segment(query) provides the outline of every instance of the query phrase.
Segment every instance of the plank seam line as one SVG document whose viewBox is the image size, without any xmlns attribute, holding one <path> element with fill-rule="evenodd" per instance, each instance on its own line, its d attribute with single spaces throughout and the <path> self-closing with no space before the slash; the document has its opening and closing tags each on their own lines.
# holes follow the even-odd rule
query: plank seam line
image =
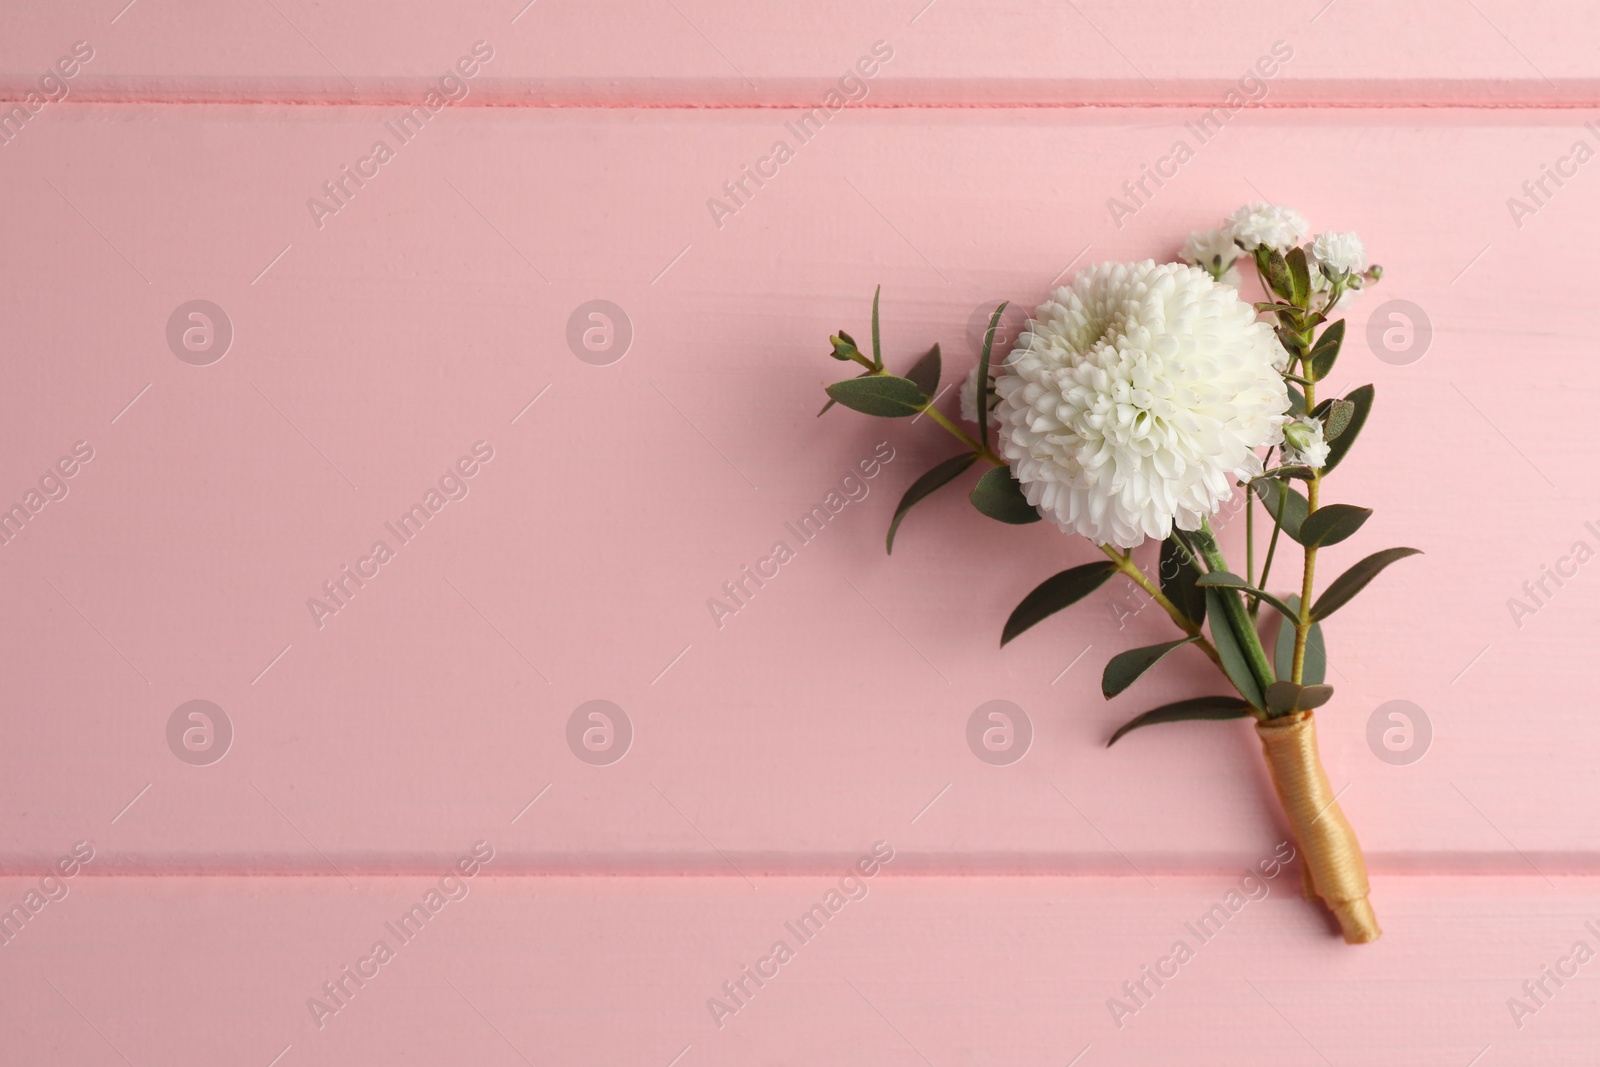
<svg viewBox="0 0 1600 1067">
<path fill-rule="evenodd" d="M 81 868 L 77 877 L 108 880 L 237 878 L 242 879 L 285 878 L 327 880 L 350 878 L 385 879 L 424 879 L 437 877 L 451 865 L 443 862 L 437 866 L 400 871 L 380 871 L 260 870 L 154 871 Z M 883 873 L 895 878 L 919 879 L 1000 880 L 1032 878 L 1067 880 L 1113 879 L 1139 879 L 1143 875 L 1127 868 L 1068 870 L 952 870 L 911 869 Z M 674 871 L 493 869 L 485 867 L 478 873 L 479 878 L 512 879 L 550 878 L 639 880 L 736 879 L 742 876 L 734 871 L 715 869 Z M 1534 870 L 1525 865 L 1489 868 L 1480 866 L 1469 869 L 1378 869 L 1371 872 L 1378 878 L 1430 878 L 1462 881 L 1487 878 L 1600 880 L 1600 869 Z M 1242 865 L 1180 870 L 1147 869 L 1145 873 L 1161 879 L 1176 880 L 1232 878 L 1248 866 Z M 838 875 L 838 865 L 814 868 L 748 872 L 751 878 L 830 878 Z M 56 874 L 53 869 L 43 866 L 0 871 L 0 879 L 28 880 Z"/>
<path fill-rule="evenodd" d="M 1443 100 L 1420 98 L 1379 101 L 1361 100 L 1293 100 L 1252 104 L 1247 110 L 1280 112 L 1331 111 L 1551 112 L 1600 110 L 1600 96 L 1569 100 Z M 94 95 L 80 94 L 52 105 L 52 111 L 85 107 L 197 107 L 378 108 L 415 106 L 417 99 L 396 96 L 322 99 L 270 95 L 229 97 Z M 864 102 L 850 105 L 849 111 L 1046 111 L 1054 110 L 1131 111 L 1209 110 L 1219 106 L 1217 100 L 1180 99 L 1147 101 L 1067 100 L 971 100 Z M 818 102 L 690 101 L 623 101 L 602 99 L 540 100 L 470 100 L 452 104 L 451 108 L 566 111 L 810 111 L 820 106 Z M 0 106 L 21 104 L 21 97 L 0 92 Z"/>
</svg>

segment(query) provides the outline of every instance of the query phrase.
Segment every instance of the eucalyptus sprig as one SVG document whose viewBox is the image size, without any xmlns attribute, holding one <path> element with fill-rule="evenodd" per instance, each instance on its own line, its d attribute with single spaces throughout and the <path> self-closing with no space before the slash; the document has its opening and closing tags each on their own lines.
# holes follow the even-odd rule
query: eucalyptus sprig
<svg viewBox="0 0 1600 1067">
<path fill-rule="evenodd" d="M 1306 679 L 1307 643 L 1320 639 L 1319 622 L 1345 603 L 1391 563 L 1421 550 L 1406 548 L 1388 549 L 1364 558 L 1335 581 L 1321 600 L 1312 600 L 1318 549 L 1341 542 L 1355 533 L 1372 514 L 1371 509 L 1344 504 L 1321 505 L 1322 480 L 1340 464 L 1365 425 L 1375 397 L 1374 385 L 1362 385 L 1343 397 L 1317 401 L 1317 385 L 1333 371 L 1345 337 L 1345 319 L 1328 322 L 1328 315 L 1346 292 L 1376 281 L 1383 275 L 1378 266 L 1363 274 L 1323 271 L 1327 286 L 1320 294 L 1312 284 L 1306 249 L 1297 245 L 1285 254 L 1262 244 L 1251 255 L 1263 286 L 1275 299 L 1255 304 L 1258 312 L 1276 321 L 1276 333 L 1289 357 L 1283 371 L 1296 414 L 1319 422 L 1321 441 L 1327 445 L 1326 459 L 1316 468 L 1293 464 L 1272 469 L 1252 481 L 1248 489 L 1265 503 L 1274 526 L 1260 584 L 1265 586 L 1279 534 L 1286 534 L 1304 548 L 1300 593 L 1286 621 L 1293 627 L 1293 645 L 1287 675 L 1267 697 L 1268 718 L 1308 709 L 1304 697 L 1289 699 L 1290 687 L 1316 686 L 1321 697 L 1322 676 Z M 1254 619 L 1263 600 L 1281 609 L 1286 606 L 1246 583 Z M 1304 496 L 1290 485 L 1291 479 L 1305 482 Z"/>
<path fill-rule="evenodd" d="M 979 460 L 989 464 L 968 495 L 976 510 L 1001 522 L 1018 525 L 1040 521 L 1039 513 L 1029 504 L 1010 469 L 989 444 L 988 405 L 981 405 L 977 438 L 971 436 L 934 406 L 942 370 L 941 348 L 937 343 L 901 376 L 891 375 L 885 368 L 881 350 L 879 306 L 881 287 L 874 294 L 871 319 L 872 357 L 860 352 L 851 336 L 843 331 L 830 337 L 833 359 L 856 362 L 867 369 L 860 375 L 825 387 L 829 398 L 819 415 L 836 403 L 866 414 L 892 419 L 924 415 L 963 444 L 964 450 L 938 463 L 914 481 L 901 498 L 887 532 L 886 549 L 892 554 L 894 538 L 905 516 L 913 506 L 953 481 Z M 986 333 L 979 366 L 980 389 L 987 392 L 994 335 L 1007 304 L 1002 302 L 993 314 Z"/>
</svg>

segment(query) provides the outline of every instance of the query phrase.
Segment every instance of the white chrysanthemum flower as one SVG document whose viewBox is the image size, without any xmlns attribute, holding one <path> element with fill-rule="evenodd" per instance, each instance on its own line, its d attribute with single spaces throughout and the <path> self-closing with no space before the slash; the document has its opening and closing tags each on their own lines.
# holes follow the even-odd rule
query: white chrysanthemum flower
<svg viewBox="0 0 1600 1067">
<path fill-rule="evenodd" d="M 976 424 L 978 420 L 978 411 L 976 399 L 978 372 L 979 368 L 976 364 L 969 372 L 959 390 L 960 410 L 962 419 L 970 423 Z"/>
<path fill-rule="evenodd" d="M 1320 471 L 1327 462 L 1330 446 L 1324 441 L 1324 425 L 1319 419 L 1301 415 L 1283 428 L 1284 448 L 1284 463 L 1291 465 L 1304 465 Z"/>
<path fill-rule="evenodd" d="M 1334 275 L 1347 273 L 1358 274 L 1366 271 L 1370 264 L 1362 238 L 1353 232 L 1326 232 L 1316 235 L 1310 247 L 1310 257 L 1314 265 L 1324 267 Z"/>
<path fill-rule="evenodd" d="M 1296 246 L 1305 235 L 1308 228 L 1303 216 L 1291 208 L 1262 203 L 1252 203 L 1239 208 L 1225 221 L 1237 243 L 1246 250 L 1253 250 L 1260 245 L 1285 253 Z"/>
<path fill-rule="evenodd" d="M 1194 530 L 1234 494 L 1235 481 L 1262 473 L 1258 449 L 1280 442 L 1290 400 L 1276 366 L 1285 356 L 1272 330 L 1237 293 L 1196 267 L 1147 261 L 1133 264 L 1109 263 L 1086 269 L 1039 308 L 995 381 L 1000 445 L 1029 502 L 1065 531 L 1080 533 L 1096 543 L 1131 548 L 1148 537 L 1165 538 L 1174 526 Z"/>
<path fill-rule="evenodd" d="M 1231 229 L 1225 226 L 1213 229 L 1193 231 L 1189 233 L 1180 252 L 1180 259 L 1184 262 L 1204 269 L 1219 281 L 1237 285 L 1238 273 L 1233 268 L 1239 254 L 1239 247 L 1235 241 Z"/>
</svg>

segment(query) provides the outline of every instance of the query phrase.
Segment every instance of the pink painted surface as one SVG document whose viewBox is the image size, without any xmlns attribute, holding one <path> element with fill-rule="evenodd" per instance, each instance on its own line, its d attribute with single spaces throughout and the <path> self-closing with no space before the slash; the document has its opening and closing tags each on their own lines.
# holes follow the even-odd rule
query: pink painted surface
<svg viewBox="0 0 1600 1067">
<path fill-rule="evenodd" d="M 322 853 L 381 869 L 453 848 L 461 826 L 509 818 L 554 783 L 506 849 L 514 863 L 722 866 L 715 848 L 759 866 L 799 853 L 841 854 L 949 786 L 915 851 L 998 864 L 1121 865 L 1107 845 L 1177 868 L 1248 853 L 1272 827 L 1253 739 L 1241 724 L 1156 730 L 1104 752 L 1108 730 L 1154 700 L 1213 684 L 1202 656 L 1185 657 L 1109 706 L 1098 696 L 1098 668 L 1111 653 L 1167 632 L 1148 614 L 1117 625 L 1112 592 L 998 651 L 999 624 L 1024 591 L 1091 550 L 1043 528 L 993 527 L 952 494 L 911 515 L 893 559 L 880 540 L 898 491 L 948 449 L 935 427 L 875 424 L 839 410 L 817 420 L 826 331 L 864 325 L 872 285 L 884 283 L 886 343 L 900 364 L 939 340 L 964 372 L 971 311 L 998 295 L 1034 303 L 1071 259 L 1170 253 L 1170 235 L 1211 220 L 1257 187 L 1297 189 L 1302 210 L 1367 233 L 1392 273 L 1354 312 L 1342 383 L 1377 382 L 1381 406 L 1338 491 L 1378 510 L 1367 536 L 1329 552 L 1334 567 L 1391 542 L 1428 550 L 1328 625 L 1340 695 L 1324 730 L 1328 760 L 1379 868 L 1523 861 L 1506 844 L 1588 871 L 1600 851 L 1587 748 L 1506 726 L 1527 707 L 1592 737 L 1573 657 L 1599 637 L 1584 573 L 1518 629 L 1505 602 L 1587 531 L 1600 479 L 1576 435 L 1596 397 L 1582 273 L 1530 269 L 1580 258 L 1598 213 L 1580 178 L 1518 232 L 1503 198 L 1581 133 L 1566 114 L 1247 113 L 1120 231 L 1103 199 L 1172 141 L 1188 114 L 877 111 L 845 116 L 719 230 L 704 201 L 785 130 L 781 113 L 448 110 L 319 230 L 305 199 L 384 131 L 385 110 L 81 107 L 47 113 L 9 149 L 16 279 L 4 298 L 14 351 L 3 434 L 9 501 L 81 438 L 96 456 L 5 551 L 4 595 L 19 621 L 6 652 L 16 693 L 38 707 L 11 729 L 22 760 L 5 781 L 11 862 L 38 861 L 152 785 L 107 844 L 106 867 L 237 862 L 314 869 Z M 824 533 L 719 629 L 706 604 L 883 439 L 896 456 Z M 970 711 L 995 697 L 1016 701 L 1038 724 L 1034 752 L 1007 770 L 974 761 L 963 738 Z M 200 771 L 172 758 L 163 730 L 175 706 L 200 697 L 225 708 L 239 735 L 226 761 Z M 578 763 L 563 741 L 569 713 L 596 697 L 621 704 L 637 728 L 628 758 L 604 769 Z M 237 334 L 225 359 L 203 368 L 174 359 L 162 332 L 173 308 L 200 295 L 225 307 Z M 1389 699 L 1414 700 L 1436 724 L 1434 750 L 1407 768 L 1379 762 L 1365 744 L 1367 716 Z M 1371 309 L 1394 297 L 1415 301 L 1438 327 L 1430 352 L 1409 367 L 1381 363 L 1364 343 Z M 625 307 L 637 336 L 621 362 L 592 367 L 566 348 L 567 315 L 596 296 Z M 495 455 L 411 545 L 385 530 L 480 439 Z M 306 602 L 383 538 L 397 554 L 337 615 L 314 620 Z M 1297 174 L 1282 148 L 1304 130 L 1347 171 Z M 972 159 L 993 182 L 929 180 Z M 1492 496 L 1515 536 L 1482 511 Z"/>
<path fill-rule="evenodd" d="M 1297 53 L 1270 95 L 1272 102 L 1594 103 L 1600 94 L 1592 42 L 1600 27 L 1600 11 L 1568 0 L 1386 3 L 1382 0 L 1237 0 L 1205 5 L 1090 0 L 1066 5 L 1020 0 L 977 4 L 937 0 L 734 5 L 713 0 L 471 0 L 445 5 L 408 0 L 383 5 L 276 0 L 271 4 L 220 5 L 202 0 L 136 1 L 131 5 L 73 2 L 12 5 L 0 14 L 0 87 L 22 85 L 78 39 L 97 49 L 78 89 L 91 96 L 307 99 L 346 100 L 373 93 L 403 99 L 449 68 L 457 48 L 483 38 L 498 49 L 479 94 L 509 100 L 567 103 L 800 103 L 847 71 L 876 39 L 899 50 L 874 92 L 880 102 L 903 104 L 1211 101 L 1250 69 L 1277 39 L 1287 41 Z"/>
<path fill-rule="evenodd" d="M 64 456 L 73 473 L 0 553 L 9 706 L 0 770 L 0 902 L 15 900 L 79 840 L 95 859 L 0 952 L 0 1019 L 20 1062 L 269 1062 L 484 1060 L 718 1062 L 976 1063 L 1091 1062 L 1445 1062 L 1568 1063 L 1593 1041 L 1592 995 L 1573 984 L 1518 1030 L 1505 1003 L 1599 918 L 1600 816 L 1587 659 L 1600 633 L 1587 566 L 1520 621 L 1506 605 L 1581 540 L 1600 547 L 1600 487 L 1585 426 L 1598 398 L 1586 263 L 1600 211 L 1587 166 L 1519 221 L 1506 206 L 1600 119 L 1592 11 L 1569 5 L 1170 5 L 817 5 L 792 11 L 710 4 L 225 5 L 140 2 L 126 10 L 43 4 L 0 11 L 0 88 L 15 98 L 82 39 L 95 56 L 0 149 L 6 205 L 0 507 L 21 501 Z M 1389 543 L 1425 548 L 1328 624 L 1338 697 L 1322 719 L 1324 758 L 1368 853 L 1388 937 L 1373 950 L 1339 946 L 1284 883 L 1121 1030 L 1104 1002 L 1282 837 L 1252 736 L 1240 723 L 1163 727 L 1104 750 L 1110 729 L 1143 708 L 1214 685 L 1201 656 L 1182 657 L 1109 705 L 1097 688 L 1105 658 L 1168 632 L 1119 587 L 998 650 L 999 625 L 1023 592 L 1091 551 L 1044 528 L 996 528 L 951 494 L 911 514 L 889 559 L 881 539 L 899 492 L 949 449 L 936 428 L 817 412 L 830 330 L 864 332 L 873 285 L 884 285 L 884 337 L 895 366 L 941 342 L 950 384 L 975 360 L 968 320 L 1002 296 L 1031 306 L 1075 263 L 1172 254 L 1182 234 L 1261 194 L 1364 236 L 1389 276 L 1353 307 L 1337 384 L 1376 383 L 1379 407 L 1335 494 L 1378 510 L 1358 540 L 1327 551 L 1330 570 Z M 842 867 L 880 839 L 898 855 L 840 937 L 719 1031 L 703 1003 Z M 474 839 L 497 855 L 438 937 L 319 1031 L 304 1001 Z M 1107 207 L 1278 39 L 1295 48 L 1264 93 L 1119 227 Z M 707 204 L 880 39 L 895 50 L 853 103 L 720 226 Z M 719 627 L 706 605 L 875 448 L 892 457 L 822 533 Z M 997 697 L 1025 708 L 1036 735 L 1019 763 L 990 767 L 967 749 L 967 717 Z M 222 707 L 235 735 L 222 761 L 191 766 L 168 746 L 173 710 L 197 698 Z M 621 706 L 633 731 L 624 759 L 590 766 L 568 748 L 568 718 L 596 698 Z M 196 298 L 222 307 L 234 333 L 225 357 L 200 367 L 173 354 L 168 318 Z M 1368 719 L 1392 699 L 1421 706 L 1434 733 L 1424 759 L 1394 766 L 1368 744 Z M 618 361 L 594 366 L 568 347 L 569 317 L 597 298 L 624 309 L 633 339 Z M 386 127 L 480 39 L 495 55 L 409 144 Z M 1367 344 L 1369 322 L 1389 300 L 1412 301 L 1433 325 L 1424 355 L 1399 365 Z M 399 149 L 336 213 L 314 217 L 306 202 L 384 138 Z M 383 538 L 395 552 L 337 613 L 316 620 L 306 604 Z M 386 529 L 478 447 L 447 503 L 408 544 Z"/>
<path fill-rule="evenodd" d="M 909 878 L 883 873 L 804 942 L 788 928 L 822 901 L 838 877 L 758 879 L 755 889 L 736 878 L 475 878 L 404 942 L 388 929 L 438 885 L 436 878 L 206 878 L 82 879 L 2 952 L 0 1016 L 12 1062 L 254 1064 L 483 1063 L 705 1064 L 834 1063 L 852 1066 L 1048 1064 L 1273 1064 L 1486 1063 L 1530 1067 L 1592 1063 L 1597 998 L 1590 963 L 1574 967 L 1573 941 L 1594 943 L 1600 895 L 1592 879 L 1482 878 L 1377 878 L 1387 934 L 1381 942 L 1355 952 L 1330 933 L 1281 876 L 1219 927 L 1193 928 L 1243 877 L 1137 878 Z M 1516 1026 L 1505 1003 L 1564 959 L 1577 973 Z M 761 966 L 770 978 L 736 1005 L 722 989 Z M 323 989 L 347 968 L 369 976 L 339 1002 Z M 1191 947 L 1188 962 L 1162 964 L 1179 940 Z M 27 883 L 0 878 L 1 899 L 12 900 Z M 1135 1003 L 1122 986 L 1143 979 L 1150 994 Z M 787 963 L 772 958 L 778 940 L 792 949 Z M 1110 999 L 1139 1009 L 1112 1015 Z M 1147 967 L 1171 976 L 1157 988 Z M 393 958 L 375 962 L 379 940 Z M 714 997 L 736 1013 L 708 1009 Z"/>
</svg>

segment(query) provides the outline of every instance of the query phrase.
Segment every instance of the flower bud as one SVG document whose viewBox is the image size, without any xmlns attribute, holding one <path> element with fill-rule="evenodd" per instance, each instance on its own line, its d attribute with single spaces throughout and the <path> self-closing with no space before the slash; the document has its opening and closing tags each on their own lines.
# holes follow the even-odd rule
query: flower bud
<svg viewBox="0 0 1600 1067">
<path fill-rule="evenodd" d="M 1285 462 L 1292 465 L 1304 465 L 1318 471 L 1326 464 L 1330 450 L 1324 439 L 1324 428 L 1320 420 L 1306 416 L 1300 416 L 1283 426 Z"/>
<path fill-rule="evenodd" d="M 1285 442 L 1296 451 L 1303 451 L 1313 443 L 1314 439 L 1313 431 L 1302 422 L 1296 421 L 1285 426 L 1284 431 Z"/>
</svg>

